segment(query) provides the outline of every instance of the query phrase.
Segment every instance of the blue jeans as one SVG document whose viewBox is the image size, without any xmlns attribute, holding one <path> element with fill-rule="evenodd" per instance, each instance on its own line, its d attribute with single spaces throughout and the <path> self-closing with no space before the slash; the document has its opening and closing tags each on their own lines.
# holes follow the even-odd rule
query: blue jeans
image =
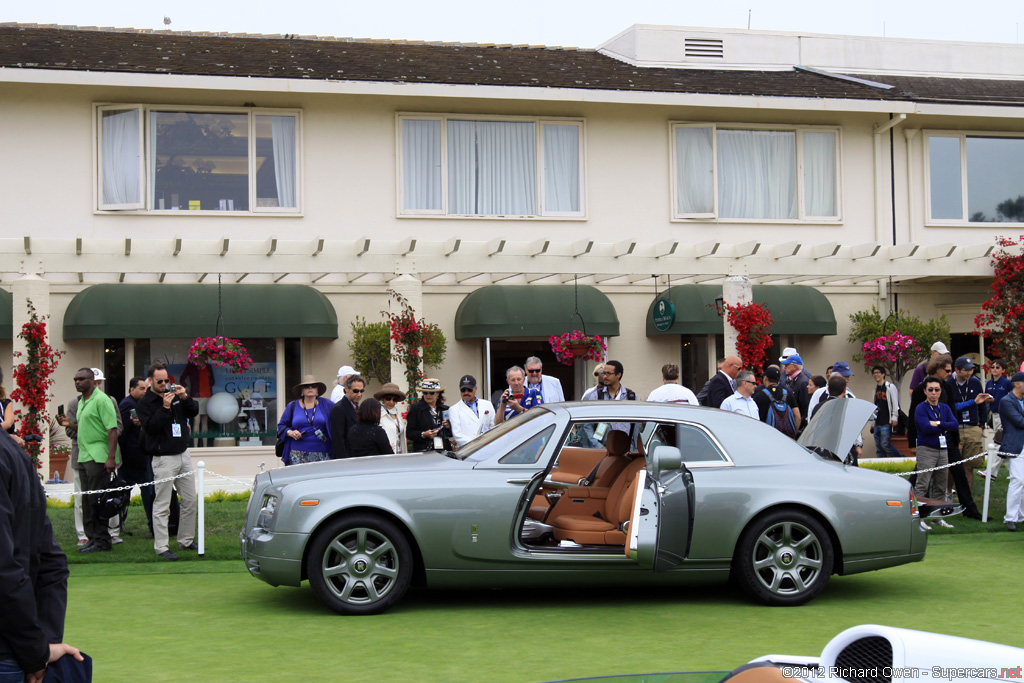
<svg viewBox="0 0 1024 683">
<path fill-rule="evenodd" d="M 25 678 L 24 673 L 15 660 L 0 660 L 0 683 L 23 683 Z"/>
<path fill-rule="evenodd" d="M 882 425 L 875 424 L 874 429 L 874 438 L 878 457 L 904 457 L 891 443 L 892 426 L 888 424 Z"/>
</svg>

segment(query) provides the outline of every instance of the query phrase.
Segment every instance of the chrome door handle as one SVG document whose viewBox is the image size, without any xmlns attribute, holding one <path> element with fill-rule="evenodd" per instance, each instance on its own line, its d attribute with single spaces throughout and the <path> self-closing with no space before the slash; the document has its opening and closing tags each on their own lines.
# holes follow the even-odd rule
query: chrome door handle
<svg viewBox="0 0 1024 683">
<path fill-rule="evenodd" d="M 531 479 L 519 479 L 514 478 L 510 479 L 507 479 L 507 483 L 515 485 L 526 485 L 530 483 Z"/>
</svg>

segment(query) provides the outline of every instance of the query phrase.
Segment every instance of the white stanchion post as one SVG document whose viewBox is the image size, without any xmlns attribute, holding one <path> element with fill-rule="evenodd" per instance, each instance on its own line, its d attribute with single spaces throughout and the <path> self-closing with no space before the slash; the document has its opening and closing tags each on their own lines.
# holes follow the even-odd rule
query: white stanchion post
<svg viewBox="0 0 1024 683">
<path fill-rule="evenodd" d="M 998 447 L 993 443 L 989 443 L 987 449 L 987 460 L 983 506 L 982 515 L 982 522 L 987 523 L 988 519 L 988 515 L 990 492 L 993 475 L 993 466 L 995 459 L 995 455 L 998 451 Z"/>
<path fill-rule="evenodd" d="M 205 551 L 205 499 L 204 480 L 205 462 L 200 460 L 197 464 L 197 534 L 198 556 L 203 558 Z"/>
</svg>

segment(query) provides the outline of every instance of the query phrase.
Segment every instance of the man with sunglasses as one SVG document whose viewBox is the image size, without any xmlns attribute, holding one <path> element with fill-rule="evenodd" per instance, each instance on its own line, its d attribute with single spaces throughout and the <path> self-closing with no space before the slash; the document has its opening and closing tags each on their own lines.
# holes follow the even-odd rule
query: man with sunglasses
<svg viewBox="0 0 1024 683">
<path fill-rule="evenodd" d="M 187 475 L 173 480 L 156 483 L 152 512 L 153 523 L 154 549 L 158 556 L 170 561 L 179 559 L 169 548 L 169 524 L 172 490 L 176 488 L 180 499 L 180 510 L 177 540 L 180 549 L 194 551 L 199 549 L 194 540 L 197 509 L 195 481 L 191 475 L 193 470 L 188 446 L 190 437 L 190 424 L 199 411 L 197 402 L 187 394 L 184 386 L 171 384 L 165 364 L 156 361 L 148 369 L 149 389 L 139 401 L 137 411 L 141 429 L 140 450 L 152 458 L 153 473 L 157 481 L 183 474 Z"/>
<path fill-rule="evenodd" d="M 542 368 L 542 362 L 537 356 L 531 356 L 526 360 L 524 365 L 526 372 L 527 382 L 524 400 L 524 404 L 528 408 L 547 403 L 561 402 L 565 400 L 563 391 L 559 380 L 553 376 L 543 375 Z"/>
<path fill-rule="evenodd" d="M 477 383 L 473 375 L 466 375 L 461 378 L 459 385 L 462 400 L 454 404 L 449 410 L 452 438 L 457 449 L 494 427 L 495 408 L 489 400 L 477 398 Z"/>
<path fill-rule="evenodd" d="M 344 396 L 336 402 L 329 415 L 328 425 L 332 440 L 333 452 L 332 459 L 342 459 L 350 457 L 347 438 L 350 428 L 358 422 L 357 413 L 357 407 L 365 392 L 365 381 L 360 374 L 352 374 L 345 379 L 344 386 Z"/>
</svg>

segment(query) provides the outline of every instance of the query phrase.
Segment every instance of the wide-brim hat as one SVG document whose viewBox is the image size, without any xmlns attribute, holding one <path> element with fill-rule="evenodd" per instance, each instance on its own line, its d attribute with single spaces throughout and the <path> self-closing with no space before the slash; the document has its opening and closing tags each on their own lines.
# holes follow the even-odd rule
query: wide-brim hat
<svg viewBox="0 0 1024 683">
<path fill-rule="evenodd" d="M 318 392 L 318 396 L 322 396 L 326 391 L 326 386 L 323 382 L 319 382 L 312 373 L 303 376 L 301 381 L 292 387 L 293 394 L 297 397 L 301 397 L 302 391 L 302 387 L 307 386 L 316 386 Z"/>
<path fill-rule="evenodd" d="M 418 389 L 422 392 L 440 392 L 445 390 L 445 387 L 441 385 L 440 380 L 433 378 L 425 378 L 418 384 Z"/>
<path fill-rule="evenodd" d="M 401 390 L 397 384 L 390 382 L 383 384 L 381 389 L 374 394 L 374 398 L 379 401 L 383 399 L 383 397 L 390 395 L 394 395 L 398 397 L 398 401 L 404 401 L 407 395 Z"/>
</svg>

